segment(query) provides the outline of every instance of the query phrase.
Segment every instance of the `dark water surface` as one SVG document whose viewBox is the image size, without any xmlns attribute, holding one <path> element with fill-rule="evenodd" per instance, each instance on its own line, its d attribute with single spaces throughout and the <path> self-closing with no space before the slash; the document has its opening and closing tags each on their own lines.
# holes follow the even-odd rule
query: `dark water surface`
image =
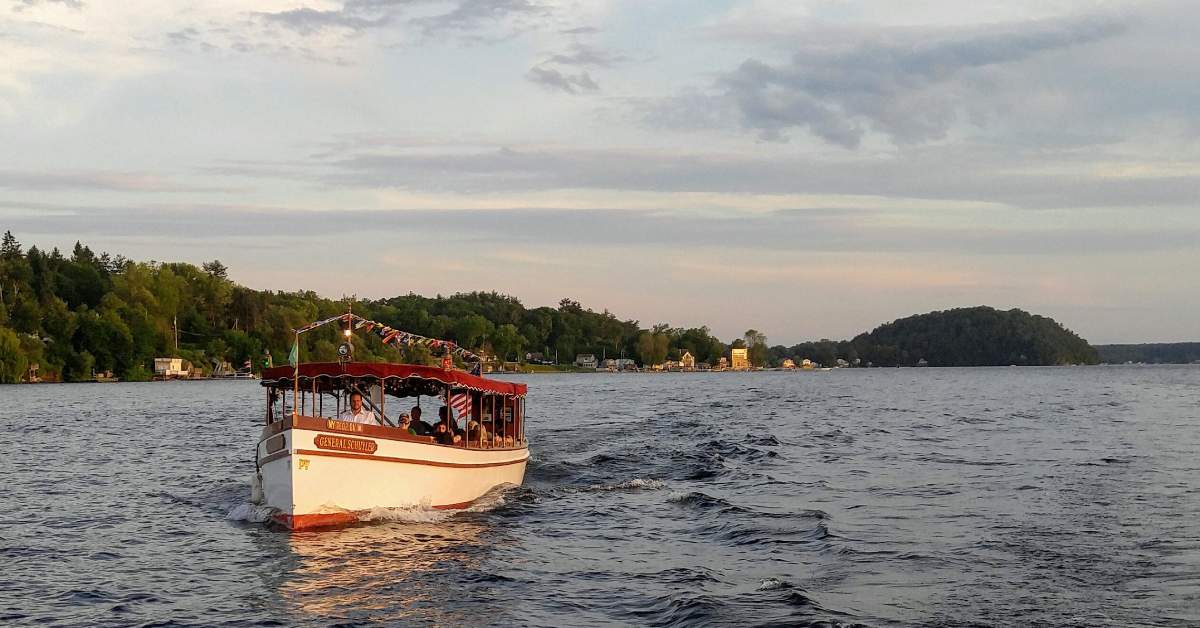
<svg viewBox="0 0 1200 628">
<path fill-rule="evenodd" d="M 1200 616 L 1200 367 L 1098 368 L 904 369 L 803 373 L 529 376 L 532 460 L 524 487 L 496 494 L 468 513 L 390 510 L 368 524 L 338 530 L 290 534 L 266 528 L 247 499 L 263 395 L 256 381 L 0 387 L 0 449 L 5 481 L 0 521 L 0 624 L 127 625 L 161 622 L 179 625 L 481 624 L 554 626 L 615 624 L 682 625 L 1198 626 Z"/>
</svg>

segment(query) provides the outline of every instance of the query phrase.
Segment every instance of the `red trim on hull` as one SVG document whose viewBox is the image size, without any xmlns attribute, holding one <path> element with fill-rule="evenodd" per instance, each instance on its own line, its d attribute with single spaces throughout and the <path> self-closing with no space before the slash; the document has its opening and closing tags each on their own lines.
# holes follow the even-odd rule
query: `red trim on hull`
<svg viewBox="0 0 1200 628">
<path fill-rule="evenodd" d="M 274 521 L 286 527 L 290 530 L 297 530 L 348 525 L 359 521 L 359 515 L 354 512 L 340 512 L 336 513 L 321 513 L 315 514 L 293 515 L 278 513 L 273 516 Z"/>
<path fill-rule="evenodd" d="M 439 510 L 448 510 L 463 509 L 468 507 L 475 502 L 471 501 L 453 504 L 433 506 L 432 508 Z"/>
<path fill-rule="evenodd" d="M 292 531 L 320 528 L 336 527 L 354 524 L 362 521 L 361 517 L 370 511 L 356 511 L 291 515 L 280 513 L 273 515 L 272 520 Z M 452 504 L 431 506 L 434 510 L 455 510 L 469 507 L 474 501 Z"/>
</svg>

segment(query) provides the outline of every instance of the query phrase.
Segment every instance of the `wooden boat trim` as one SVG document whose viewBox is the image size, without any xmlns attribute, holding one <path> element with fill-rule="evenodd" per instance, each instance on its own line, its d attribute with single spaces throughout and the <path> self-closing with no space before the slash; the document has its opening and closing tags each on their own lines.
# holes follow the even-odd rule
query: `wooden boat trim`
<svg viewBox="0 0 1200 628">
<path fill-rule="evenodd" d="M 457 445 L 445 445 L 438 443 L 432 436 L 417 436 L 409 434 L 400 428 L 361 424 L 325 418 L 301 416 L 276 422 L 264 427 L 260 440 L 264 441 L 272 436 L 291 429 L 334 432 L 339 434 L 358 435 L 380 439 L 416 443 L 469 451 L 519 451 L 527 448 L 522 446 L 482 448 Z"/>
<path fill-rule="evenodd" d="M 324 450 L 296 449 L 291 455 L 318 456 L 376 461 L 440 467 L 463 468 L 476 468 L 497 467 L 525 463 L 528 459 L 528 455 L 518 459 L 505 461 L 473 463 L 463 463 L 381 456 Z"/>
</svg>

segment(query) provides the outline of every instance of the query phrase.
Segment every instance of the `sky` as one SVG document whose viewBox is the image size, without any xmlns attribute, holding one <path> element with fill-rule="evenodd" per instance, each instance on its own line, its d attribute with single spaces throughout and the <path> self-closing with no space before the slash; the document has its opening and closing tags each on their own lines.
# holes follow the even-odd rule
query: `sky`
<svg viewBox="0 0 1200 628">
<path fill-rule="evenodd" d="M 233 279 L 248 286 L 363 298 L 485 290 L 512 294 L 529 306 L 556 305 L 564 296 L 644 325 L 707 326 L 728 341 L 755 327 L 774 344 L 851 336 L 902 316 L 960 306 L 1016 307 L 1053 317 L 1094 343 L 1200 340 L 1200 76 L 1199 3 L 1192 1 L 972 0 L 222 0 L 188 3 L 136 0 L 0 0 L 0 230 L 11 229 L 23 244 L 69 249 L 76 241 L 137 260 L 225 262 Z"/>
</svg>

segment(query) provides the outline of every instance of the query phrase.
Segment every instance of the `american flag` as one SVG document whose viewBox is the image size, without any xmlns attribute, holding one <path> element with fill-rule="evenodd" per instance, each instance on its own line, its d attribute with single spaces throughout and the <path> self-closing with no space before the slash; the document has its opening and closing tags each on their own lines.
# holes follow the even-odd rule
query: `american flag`
<svg viewBox="0 0 1200 628">
<path fill-rule="evenodd" d="M 460 392 L 452 395 L 450 401 L 450 406 L 453 410 L 457 411 L 459 416 L 463 416 L 469 413 L 471 409 L 471 397 L 469 392 Z"/>
</svg>

